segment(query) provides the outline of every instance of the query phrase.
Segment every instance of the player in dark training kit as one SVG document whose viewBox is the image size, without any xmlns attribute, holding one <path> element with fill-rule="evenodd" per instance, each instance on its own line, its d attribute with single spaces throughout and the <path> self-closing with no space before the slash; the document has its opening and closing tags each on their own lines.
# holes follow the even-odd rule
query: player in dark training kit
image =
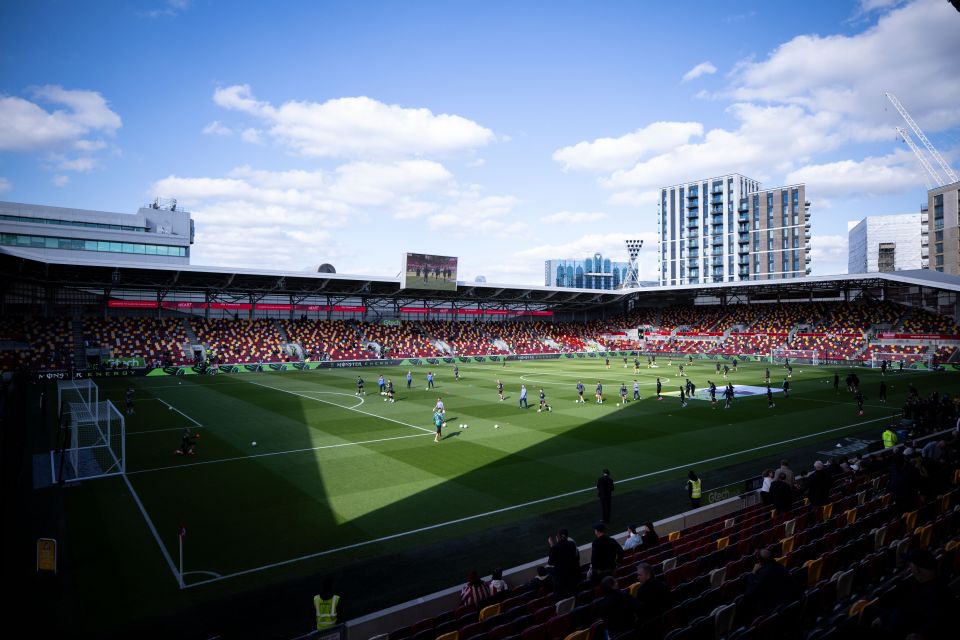
<svg viewBox="0 0 960 640">
<path fill-rule="evenodd" d="M 585 403 L 583 396 L 585 389 L 584 385 L 583 385 L 582 381 L 578 381 L 576 389 L 577 389 L 578 397 L 576 401 L 578 403 Z"/>
<path fill-rule="evenodd" d="M 496 385 L 497 383 L 497 390 L 500 402 L 504 400 L 503 389 L 503 385 L 502 381 L 498 379 Z"/>
<path fill-rule="evenodd" d="M 662 400 L 662 394 L 661 396 L 662 388 L 662 384 L 660 379 L 659 376 L 656 380 L 656 394 L 657 400 Z"/>
</svg>

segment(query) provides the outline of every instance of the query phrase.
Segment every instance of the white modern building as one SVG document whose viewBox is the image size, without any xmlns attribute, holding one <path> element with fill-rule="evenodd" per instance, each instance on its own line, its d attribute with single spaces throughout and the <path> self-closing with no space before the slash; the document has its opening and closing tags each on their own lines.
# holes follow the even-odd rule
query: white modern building
<svg viewBox="0 0 960 640">
<path fill-rule="evenodd" d="M 848 274 L 888 272 L 929 268 L 929 241 L 927 213 L 909 214 L 874 216 L 867 216 L 848 232 Z"/>
<path fill-rule="evenodd" d="M 809 208 L 803 184 L 766 189 L 757 181 L 739 174 L 731 174 L 661 188 L 658 210 L 658 248 L 659 282 L 661 286 L 704 283 L 797 278 L 810 274 L 810 235 Z"/>
<path fill-rule="evenodd" d="M 178 209 L 174 200 L 164 204 L 158 201 L 149 206 L 141 207 L 136 214 L 127 214 L 0 201 L 0 246 L 23 257 L 40 260 L 95 261 L 118 266 L 126 264 L 190 264 L 190 248 L 194 239 L 194 223 L 189 213 Z"/>
</svg>

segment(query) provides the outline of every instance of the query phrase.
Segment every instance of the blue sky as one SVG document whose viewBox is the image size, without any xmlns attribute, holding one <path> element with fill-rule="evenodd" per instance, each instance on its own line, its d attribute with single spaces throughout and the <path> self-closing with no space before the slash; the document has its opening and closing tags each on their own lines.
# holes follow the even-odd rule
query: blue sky
<svg viewBox="0 0 960 640">
<path fill-rule="evenodd" d="M 812 205 L 814 274 L 845 273 L 847 222 L 869 215 L 915 212 L 926 198 L 925 175 L 893 128 L 903 123 L 882 94 L 895 93 L 955 167 L 960 153 L 960 13 L 943 0 L 786 2 L 460 2 L 287 2 L 274 4 L 189 0 L 80 3 L 12 0 L 0 7 L 0 199 L 131 213 L 157 195 L 177 198 L 197 219 L 196 264 L 301 270 L 331 261 L 340 272 L 396 276 L 404 250 L 460 256 L 461 279 L 483 274 L 492 282 L 542 284 L 543 259 L 583 257 L 597 251 L 622 259 L 625 237 L 645 238 L 640 275 L 655 277 L 656 187 L 731 172 L 745 173 L 769 186 L 805 181 Z"/>
</svg>

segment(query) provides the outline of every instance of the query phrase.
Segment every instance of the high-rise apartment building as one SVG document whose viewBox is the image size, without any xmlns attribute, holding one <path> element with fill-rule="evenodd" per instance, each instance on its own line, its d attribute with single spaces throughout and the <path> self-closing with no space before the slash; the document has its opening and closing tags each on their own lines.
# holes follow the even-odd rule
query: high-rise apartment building
<svg viewBox="0 0 960 640">
<path fill-rule="evenodd" d="M 960 275 L 960 205 L 960 181 L 928 191 L 929 229 L 929 236 L 931 244 L 930 259 L 930 268 L 950 274 Z"/>
<path fill-rule="evenodd" d="M 661 188 L 658 210 L 658 249 L 659 281 L 661 285 L 671 285 L 803 277 L 809 273 L 810 239 L 809 208 L 803 184 L 765 189 L 757 181 L 738 174 L 728 175 Z"/>
</svg>

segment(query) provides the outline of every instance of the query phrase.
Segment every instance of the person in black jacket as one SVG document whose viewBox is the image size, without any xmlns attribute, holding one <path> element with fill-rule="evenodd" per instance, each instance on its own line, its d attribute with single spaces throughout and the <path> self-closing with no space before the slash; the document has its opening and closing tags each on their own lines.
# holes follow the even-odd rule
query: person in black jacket
<svg viewBox="0 0 960 640">
<path fill-rule="evenodd" d="M 778 563 L 769 549 L 761 549 L 757 555 L 757 562 L 747 580 L 747 586 L 740 605 L 738 605 L 738 615 L 742 611 L 741 621 L 745 624 L 752 622 L 757 616 L 769 614 L 778 607 L 800 599 L 803 594 L 787 569 Z"/>
<path fill-rule="evenodd" d="M 610 475 L 609 469 L 602 469 L 602 475 L 598 478 L 597 485 L 598 496 L 600 501 L 602 514 L 601 522 L 605 523 L 609 523 L 611 518 L 612 498 L 612 494 L 614 490 L 614 483 Z"/>
<path fill-rule="evenodd" d="M 607 576 L 602 579 L 600 587 L 602 595 L 600 600 L 595 607 L 596 612 L 604 621 L 608 636 L 612 638 L 620 634 L 635 628 L 637 620 L 638 603 L 625 592 L 618 588 L 616 579 L 612 576 Z"/>
<path fill-rule="evenodd" d="M 792 489 L 786 480 L 786 473 L 780 472 L 776 480 L 770 485 L 770 502 L 780 515 L 792 509 L 793 497 Z"/>
<path fill-rule="evenodd" d="M 644 561 L 637 565 L 636 581 L 641 584 L 635 594 L 640 622 L 642 623 L 661 615 L 673 605 L 673 597 L 669 587 L 663 580 L 655 576 L 652 566 Z"/>
<path fill-rule="evenodd" d="M 830 499 L 830 494 L 833 482 L 830 474 L 826 471 L 825 466 L 820 460 L 814 463 L 815 470 L 807 479 L 807 485 L 808 497 L 812 505 L 819 506 L 823 506 L 829 503 Z"/>
<path fill-rule="evenodd" d="M 613 574 L 623 558 L 623 550 L 620 544 L 615 540 L 606 535 L 606 527 L 604 523 L 598 523 L 593 526 L 595 538 L 592 544 L 591 567 L 591 577 L 594 582 L 599 582 L 603 577 Z"/>
<path fill-rule="evenodd" d="M 560 529 L 556 537 L 548 537 L 548 543 L 550 547 L 547 566 L 551 573 L 556 594 L 560 598 L 574 595 L 581 578 L 579 551 L 574 541 L 570 540 L 566 529 Z"/>
</svg>

